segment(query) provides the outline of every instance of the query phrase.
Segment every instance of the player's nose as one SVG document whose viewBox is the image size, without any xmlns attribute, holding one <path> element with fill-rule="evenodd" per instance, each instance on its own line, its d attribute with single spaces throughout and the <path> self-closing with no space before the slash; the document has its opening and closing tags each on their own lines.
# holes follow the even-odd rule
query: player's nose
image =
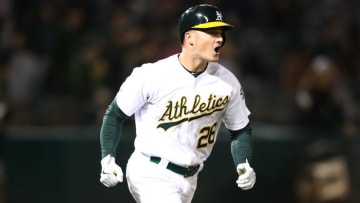
<svg viewBox="0 0 360 203">
<path fill-rule="evenodd" d="M 217 36 L 216 39 L 216 43 L 221 46 L 223 45 L 224 39 L 223 35 L 221 34 Z"/>
</svg>

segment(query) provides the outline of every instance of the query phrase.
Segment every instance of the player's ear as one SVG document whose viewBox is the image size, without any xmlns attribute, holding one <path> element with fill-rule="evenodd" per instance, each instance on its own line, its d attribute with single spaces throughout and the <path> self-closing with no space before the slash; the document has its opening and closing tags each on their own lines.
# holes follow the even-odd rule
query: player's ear
<svg viewBox="0 0 360 203">
<path fill-rule="evenodd" d="M 194 44 L 193 39 L 194 39 L 192 33 L 189 31 L 188 31 L 184 33 L 184 42 L 190 45 L 191 46 L 195 45 Z"/>
</svg>

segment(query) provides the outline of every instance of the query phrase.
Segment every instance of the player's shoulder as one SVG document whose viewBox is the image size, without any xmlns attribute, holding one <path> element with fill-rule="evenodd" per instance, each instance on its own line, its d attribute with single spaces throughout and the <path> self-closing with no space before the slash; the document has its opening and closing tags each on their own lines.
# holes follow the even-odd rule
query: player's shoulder
<svg viewBox="0 0 360 203">
<path fill-rule="evenodd" d="M 218 80 L 223 82 L 231 86 L 232 87 L 239 87 L 240 90 L 241 86 L 239 79 L 235 76 L 236 75 L 223 65 L 217 62 L 210 62 L 208 65 L 207 72 L 208 74 L 213 76 L 217 78 Z"/>
<path fill-rule="evenodd" d="M 226 78 L 236 79 L 236 76 L 227 68 L 223 65 L 217 62 L 209 62 L 208 67 L 208 73 L 215 75 L 219 77 L 228 77 Z"/>
<path fill-rule="evenodd" d="M 154 73 L 154 72 L 167 70 L 171 67 L 173 67 L 172 63 L 173 64 L 178 63 L 177 60 L 176 54 L 163 58 L 153 62 L 148 62 L 143 64 L 139 67 L 136 68 L 147 73 Z"/>
</svg>

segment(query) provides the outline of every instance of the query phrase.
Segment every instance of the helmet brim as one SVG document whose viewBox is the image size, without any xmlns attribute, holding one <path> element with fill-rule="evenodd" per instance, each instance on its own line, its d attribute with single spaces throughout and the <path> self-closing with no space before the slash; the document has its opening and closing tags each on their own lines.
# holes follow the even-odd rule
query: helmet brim
<svg viewBox="0 0 360 203">
<path fill-rule="evenodd" d="M 235 27 L 227 23 L 225 23 L 221 21 L 212 21 L 214 22 L 209 22 L 196 25 L 190 28 L 195 29 L 202 29 L 211 28 L 222 27 L 226 29 L 227 30 L 232 29 Z"/>
</svg>

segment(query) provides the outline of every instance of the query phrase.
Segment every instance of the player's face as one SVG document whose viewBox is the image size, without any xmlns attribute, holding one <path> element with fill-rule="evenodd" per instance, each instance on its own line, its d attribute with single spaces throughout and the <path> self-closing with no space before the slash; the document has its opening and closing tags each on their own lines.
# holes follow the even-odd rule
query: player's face
<svg viewBox="0 0 360 203">
<path fill-rule="evenodd" d="M 209 61 L 218 61 L 220 56 L 220 50 L 222 46 L 223 40 L 223 29 L 221 28 L 212 28 L 208 29 L 194 30 L 194 43 L 195 53 L 204 60 Z"/>
</svg>

